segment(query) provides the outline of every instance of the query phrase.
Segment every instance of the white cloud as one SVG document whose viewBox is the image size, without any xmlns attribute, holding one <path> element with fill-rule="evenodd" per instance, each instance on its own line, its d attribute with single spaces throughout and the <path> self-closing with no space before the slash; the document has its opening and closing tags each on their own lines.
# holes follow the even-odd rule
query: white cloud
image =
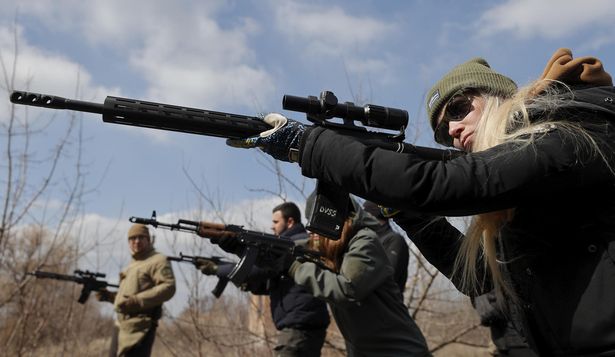
<svg viewBox="0 0 615 357">
<path fill-rule="evenodd" d="M 19 7 L 17 20 L 32 21 L 32 17 L 42 26 L 56 33 L 72 34 L 71 38 L 83 39 L 84 43 L 74 45 L 98 47 L 111 54 L 120 56 L 147 84 L 142 99 L 187 106 L 212 109 L 244 105 L 247 110 L 254 110 L 253 103 L 267 102 L 275 90 L 274 80 L 267 71 L 255 63 L 255 55 L 250 47 L 251 35 L 259 32 L 257 24 L 249 19 L 236 19 L 234 23 L 223 28 L 216 22 L 216 12 L 226 4 L 222 1 L 214 1 L 179 4 L 163 1 L 88 1 L 78 2 L 64 0 L 60 1 L 42 1 Z M 80 84 L 80 98 L 101 103 L 105 95 L 118 95 L 120 89 L 96 86 L 92 75 L 80 64 L 62 54 L 33 46 L 24 36 L 24 31 L 18 27 L 19 57 L 16 88 L 30 88 L 34 91 L 75 98 L 75 85 Z M 10 25 L 0 28 L 0 52 L 6 65 L 10 65 L 12 59 L 8 54 L 13 54 L 13 36 Z M 156 130 L 133 131 L 159 142 L 169 142 L 168 133 Z M 13 21 L 5 12 L 4 24 Z M 16 8 L 14 4 L 7 4 L 7 8 Z"/>
<path fill-rule="evenodd" d="M 395 29 L 395 25 L 367 17 L 352 16 L 339 7 L 330 5 L 316 5 L 291 1 L 274 4 L 276 22 L 280 31 L 290 38 L 292 42 L 305 46 L 305 52 L 315 55 L 325 54 L 330 55 L 341 55 L 346 53 L 372 49 L 369 45 L 380 40 Z"/>
<path fill-rule="evenodd" d="M 221 106 L 248 102 L 245 98 L 261 97 L 268 98 L 273 93 L 274 81 L 268 72 L 255 63 L 255 56 L 250 46 L 251 35 L 259 32 L 258 24 L 250 19 L 238 19 L 223 28 L 218 22 L 221 17 L 216 13 L 226 5 L 223 1 L 177 3 L 158 0 L 154 1 L 133 1 L 127 2 L 118 0 L 77 2 L 66 0 L 36 2 L 33 6 L 21 7 L 18 12 L 34 17 L 51 30 L 76 34 L 93 46 L 102 47 L 124 58 L 148 85 L 146 99 L 198 107 Z"/>
<path fill-rule="evenodd" d="M 91 74 L 77 63 L 61 55 L 44 50 L 31 45 L 23 35 L 23 29 L 19 27 L 15 28 L 0 26 L 0 54 L 3 66 L 7 72 L 7 76 L 11 77 L 14 69 L 14 80 L 13 87 L 18 90 L 33 88 L 37 92 L 48 93 L 73 98 L 77 95 L 88 100 L 102 100 L 104 93 L 117 93 L 118 89 L 98 86 L 93 83 Z"/>
<path fill-rule="evenodd" d="M 157 27 L 149 29 L 142 37 L 143 45 L 130 51 L 129 62 L 149 82 L 148 95 L 153 98 L 159 98 L 175 103 L 182 103 L 200 107 L 221 106 L 248 102 L 245 98 L 262 97 L 267 98 L 273 93 L 274 83 L 269 73 L 255 63 L 255 55 L 249 45 L 250 35 L 259 31 L 258 27 L 253 21 L 245 19 L 232 28 L 223 30 L 213 18 L 211 13 L 200 13 L 198 11 L 182 18 L 166 19 L 164 13 L 152 14 L 158 17 Z"/>
<path fill-rule="evenodd" d="M 403 64 L 393 56 L 390 56 L 385 54 L 380 58 L 371 58 L 364 56 L 353 56 L 345 57 L 344 63 L 349 73 L 357 74 L 366 76 L 368 80 L 376 79 L 380 84 L 382 86 L 399 80 L 399 75 L 394 69 Z"/>
<path fill-rule="evenodd" d="M 366 16 L 353 16 L 340 7 L 331 4 L 325 5 L 318 5 L 296 1 L 286 1 L 272 4 L 278 31 L 287 37 L 288 41 L 299 48 L 304 57 L 315 58 L 326 56 L 343 59 L 348 67 L 348 71 L 354 74 L 378 73 L 383 74 L 390 70 L 392 59 L 389 53 L 376 50 L 398 29 L 399 25 L 392 22 L 386 22 Z"/>
<path fill-rule="evenodd" d="M 478 26 L 481 35 L 486 36 L 501 32 L 509 32 L 522 38 L 541 37 L 552 39 L 565 38 L 579 31 L 589 27 L 597 28 L 602 27 L 612 30 L 612 25 L 615 20 L 615 8 L 612 1 L 606 0 L 588 0 L 584 1 L 570 0 L 546 0 L 542 1 L 520 0 L 509 0 L 488 10 L 479 19 Z M 614 31 L 610 30 L 611 36 Z"/>
</svg>

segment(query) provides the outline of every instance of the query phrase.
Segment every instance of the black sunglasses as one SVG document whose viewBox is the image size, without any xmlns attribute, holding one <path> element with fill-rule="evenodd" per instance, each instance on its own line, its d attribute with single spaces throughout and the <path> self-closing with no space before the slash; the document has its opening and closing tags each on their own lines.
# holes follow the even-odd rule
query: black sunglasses
<svg viewBox="0 0 615 357">
<path fill-rule="evenodd" d="M 452 147 L 453 145 L 453 139 L 449 134 L 449 122 L 454 121 L 461 121 L 472 111 L 472 102 L 474 95 L 466 91 L 457 91 L 446 104 L 444 108 L 444 113 L 442 119 L 437 125 L 434 132 L 434 138 L 436 142 L 442 145 Z"/>
</svg>

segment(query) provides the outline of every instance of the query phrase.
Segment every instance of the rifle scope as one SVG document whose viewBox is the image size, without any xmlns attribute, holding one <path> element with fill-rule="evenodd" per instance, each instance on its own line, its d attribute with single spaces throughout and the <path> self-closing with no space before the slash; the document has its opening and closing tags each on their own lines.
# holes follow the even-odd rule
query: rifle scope
<svg viewBox="0 0 615 357">
<path fill-rule="evenodd" d="M 331 91 L 322 91 L 319 97 L 311 96 L 305 97 L 301 97 L 289 95 L 284 95 L 282 105 L 284 109 L 299 112 L 303 112 L 307 114 L 308 120 L 312 121 L 321 122 L 327 119 L 335 117 L 350 120 L 359 121 L 365 126 L 394 130 L 403 130 L 406 128 L 409 118 L 406 110 L 369 104 L 362 107 L 356 106 L 352 102 L 338 103 L 337 97 Z"/>
<path fill-rule="evenodd" d="M 106 274 L 98 272 L 91 272 L 88 270 L 83 271 L 81 270 L 75 270 L 74 273 L 76 275 L 85 276 L 96 277 L 105 278 L 106 276 Z"/>
</svg>

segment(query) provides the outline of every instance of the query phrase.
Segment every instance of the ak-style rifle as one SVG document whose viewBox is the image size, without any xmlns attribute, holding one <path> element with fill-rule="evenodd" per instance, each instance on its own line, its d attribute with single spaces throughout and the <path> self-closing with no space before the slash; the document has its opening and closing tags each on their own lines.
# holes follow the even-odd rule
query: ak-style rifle
<svg viewBox="0 0 615 357">
<path fill-rule="evenodd" d="M 204 221 L 199 222 L 184 219 L 180 219 L 175 223 L 165 223 L 157 220 L 156 211 L 153 211 L 151 218 L 130 217 L 130 222 L 142 224 L 174 231 L 179 231 L 193 233 L 205 238 L 209 238 L 213 243 L 217 243 L 220 239 L 234 239 L 242 249 L 238 253 L 241 257 L 229 274 L 227 278 L 238 286 L 246 282 L 253 266 L 257 265 L 277 270 L 276 264 L 288 257 L 312 262 L 326 269 L 322 261 L 320 252 L 308 249 L 290 240 L 281 238 L 276 235 L 244 229 L 242 226 L 208 222 Z"/>
</svg>

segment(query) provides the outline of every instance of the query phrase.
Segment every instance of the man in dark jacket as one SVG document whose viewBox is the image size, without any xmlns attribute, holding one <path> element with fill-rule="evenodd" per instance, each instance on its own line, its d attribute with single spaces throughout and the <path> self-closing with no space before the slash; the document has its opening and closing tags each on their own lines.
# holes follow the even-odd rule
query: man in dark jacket
<svg viewBox="0 0 615 357">
<path fill-rule="evenodd" d="M 408 275 L 409 253 L 409 248 L 403 236 L 392 229 L 387 218 L 383 217 L 380 207 L 376 204 L 370 201 L 365 201 L 363 205 L 364 210 L 376 218 L 380 225 L 376 230 L 377 234 L 389 260 L 394 269 L 394 279 L 403 295 Z"/>
<path fill-rule="evenodd" d="M 245 288 L 254 294 L 270 296 L 270 307 L 274 324 L 279 332 L 277 344 L 275 348 L 275 355 L 287 357 L 296 356 L 320 356 L 320 352 L 323 345 L 330 320 L 326 304 L 323 300 L 317 299 L 302 286 L 295 284 L 292 278 L 284 275 L 275 274 L 265 269 L 254 267 L 250 274 Z M 293 202 L 285 202 L 275 207 L 272 212 L 272 231 L 282 239 L 288 239 L 293 241 L 298 245 L 307 245 L 308 235 L 301 221 L 301 214 L 299 209 Z M 203 274 L 227 277 L 235 264 L 216 265 L 209 262 L 201 267 Z"/>
</svg>

